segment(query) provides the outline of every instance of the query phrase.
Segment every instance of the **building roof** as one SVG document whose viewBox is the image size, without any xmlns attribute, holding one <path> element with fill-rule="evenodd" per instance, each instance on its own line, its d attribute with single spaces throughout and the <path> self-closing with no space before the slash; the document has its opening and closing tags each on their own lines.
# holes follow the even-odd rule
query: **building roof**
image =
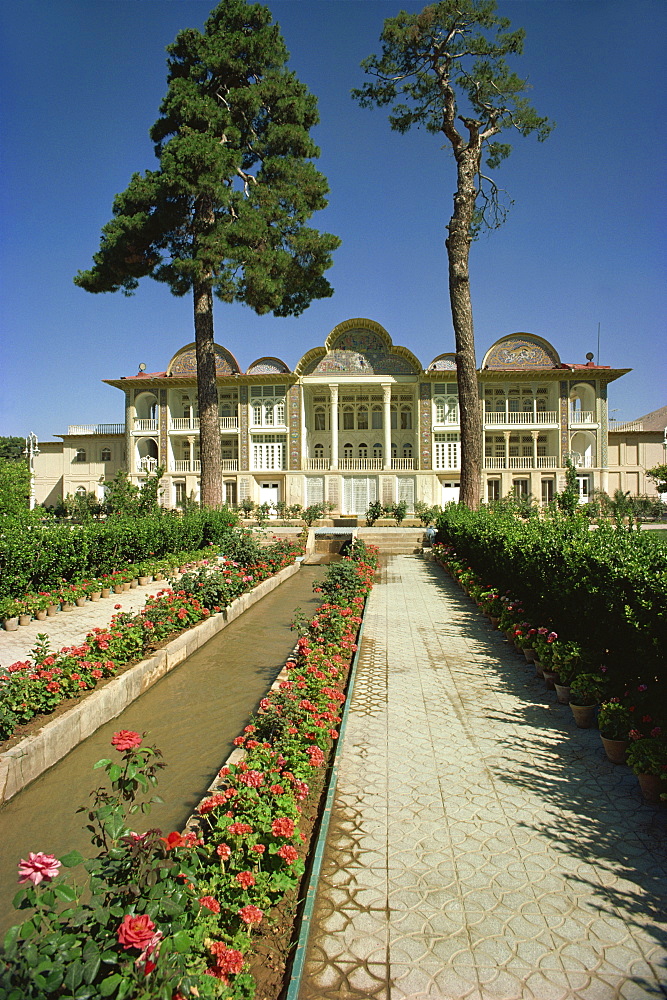
<svg viewBox="0 0 667 1000">
<path fill-rule="evenodd" d="M 667 427 L 667 406 L 664 406 L 632 421 L 625 422 L 609 428 L 615 432 L 625 431 L 626 432 L 635 431 L 663 433 Z"/>
</svg>

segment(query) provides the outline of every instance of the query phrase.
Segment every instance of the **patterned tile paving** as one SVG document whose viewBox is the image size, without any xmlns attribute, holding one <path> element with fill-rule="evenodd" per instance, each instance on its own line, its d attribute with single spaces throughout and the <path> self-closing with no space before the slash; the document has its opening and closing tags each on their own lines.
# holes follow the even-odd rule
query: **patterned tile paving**
<svg viewBox="0 0 667 1000">
<path fill-rule="evenodd" d="M 667 811 L 643 804 L 629 769 L 607 763 L 596 731 L 577 730 L 566 705 L 561 707 L 498 633 L 493 630 L 438 567 L 415 556 L 391 557 L 371 597 L 358 673 L 340 764 L 339 777 L 300 992 L 300 1000 L 431 1000 L 635 1000 L 667 996 Z"/>
</svg>

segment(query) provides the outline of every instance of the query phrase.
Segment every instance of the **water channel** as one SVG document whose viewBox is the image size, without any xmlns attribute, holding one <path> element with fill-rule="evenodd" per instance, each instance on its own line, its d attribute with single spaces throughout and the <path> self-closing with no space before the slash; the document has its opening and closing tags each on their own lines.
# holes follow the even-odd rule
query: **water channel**
<svg viewBox="0 0 667 1000">
<path fill-rule="evenodd" d="M 159 747 L 168 766 L 161 772 L 158 792 L 166 802 L 154 806 L 149 816 L 135 816 L 136 832 L 158 826 L 166 833 L 181 828 L 233 747 L 233 742 L 281 669 L 297 638 L 289 628 L 297 606 L 310 618 L 320 601 L 312 590 L 314 582 L 324 577 L 324 566 L 302 566 L 301 571 L 253 606 L 119 715 L 74 749 L 70 754 L 0 809 L 0 936 L 21 918 L 11 905 L 17 889 L 17 862 L 30 851 L 62 855 L 77 847 L 86 857 L 93 853 L 78 806 L 87 805 L 90 792 L 100 783 L 100 772 L 91 770 L 97 760 L 115 755 L 109 739 L 120 728 L 150 733 L 147 741 Z"/>
</svg>

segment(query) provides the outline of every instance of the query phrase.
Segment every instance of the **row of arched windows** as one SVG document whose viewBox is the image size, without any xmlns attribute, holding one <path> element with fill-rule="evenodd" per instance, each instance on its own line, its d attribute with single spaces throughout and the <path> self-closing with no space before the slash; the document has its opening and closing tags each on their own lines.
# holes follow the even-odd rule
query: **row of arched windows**
<svg viewBox="0 0 667 1000">
<path fill-rule="evenodd" d="M 383 408 L 380 404 L 371 407 L 362 404 L 356 406 L 349 404 L 343 406 L 339 418 L 339 425 L 341 430 L 383 430 Z M 391 411 L 391 428 L 404 430 L 412 430 L 412 409 L 410 405 L 400 407 L 392 406 Z M 327 410 L 325 406 L 316 406 L 314 412 L 314 431 L 325 431 L 331 428 L 327 426 Z"/>
<path fill-rule="evenodd" d="M 78 463 L 85 463 L 87 460 L 87 453 L 85 448 L 78 448 L 75 453 L 74 461 Z M 99 461 L 104 462 L 111 462 L 111 448 L 102 448 Z"/>
<path fill-rule="evenodd" d="M 376 443 L 371 446 L 363 442 L 356 445 L 348 442 L 343 445 L 342 452 L 342 458 L 350 460 L 356 458 L 363 459 L 370 458 L 383 460 L 383 445 L 380 443 Z M 325 455 L 324 445 L 318 441 L 313 448 L 313 457 L 317 459 L 323 459 Z M 412 458 L 412 444 L 408 442 L 403 444 L 401 451 L 401 457 L 406 458 Z M 394 458 L 398 457 L 399 451 L 398 447 L 395 443 L 391 443 L 391 457 Z"/>
</svg>

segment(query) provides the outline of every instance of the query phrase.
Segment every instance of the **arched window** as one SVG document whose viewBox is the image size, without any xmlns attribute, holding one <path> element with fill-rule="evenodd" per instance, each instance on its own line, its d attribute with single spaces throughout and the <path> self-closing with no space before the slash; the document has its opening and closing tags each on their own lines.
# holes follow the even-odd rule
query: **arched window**
<svg viewBox="0 0 667 1000">
<path fill-rule="evenodd" d="M 314 452 L 314 458 L 319 459 L 324 459 L 324 448 L 322 443 L 318 443 L 314 445 L 313 454 Z"/>
<path fill-rule="evenodd" d="M 350 406 L 345 406 L 343 409 L 343 430 L 354 430 L 354 409 Z"/>
<path fill-rule="evenodd" d="M 110 448 L 103 448 L 101 452 L 101 462 L 107 462 L 111 461 L 111 452 Z"/>
<path fill-rule="evenodd" d="M 405 443 L 403 446 L 403 457 L 408 459 L 412 459 L 412 447 L 411 443 Z"/>
<path fill-rule="evenodd" d="M 86 488 L 82 485 L 80 485 L 76 490 L 76 494 L 79 496 L 85 496 L 87 492 Z"/>
<path fill-rule="evenodd" d="M 383 425 L 383 412 L 381 407 L 377 406 L 378 407 L 373 407 L 372 414 L 372 429 L 382 429 Z"/>
<path fill-rule="evenodd" d="M 401 406 L 401 430 L 412 430 L 412 409 L 408 406 Z"/>
<path fill-rule="evenodd" d="M 353 455 L 353 448 L 351 443 L 346 443 L 343 448 L 343 455 L 344 459 L 348 460 L 352 459 Z"/>
<path fill-rule="evenodd" d="M 376 442 L 373 446 L 373 458 L 378 460 L 382 460 L 383 456 L 383 451 L 382 444 Z"/>
<path fill-rule="evenodd" d="M 358 455 L 360 459 L 366 459 L 368 456 L 368 447 L 366 443 L 360 443 L 358 447 Z"/>
<path fill-rule="evenodd" d="M 87 459 L 86 450 L 82 448 L 78 448 L 76 451 L 74 460 L 79 463 L 85 463 Z"/>
<path fill-rule="evenodd" d="M 357 411 L 357 430 L 368 430 L 368 408 L 365 406 L 360 406 Z"/>
<path fill-rule="evenodd" d="M 391 448 L 391 456 L 392 458 L 396 458 L 398 453 L 396 444 L 392 441 Z"/>
</svg>

